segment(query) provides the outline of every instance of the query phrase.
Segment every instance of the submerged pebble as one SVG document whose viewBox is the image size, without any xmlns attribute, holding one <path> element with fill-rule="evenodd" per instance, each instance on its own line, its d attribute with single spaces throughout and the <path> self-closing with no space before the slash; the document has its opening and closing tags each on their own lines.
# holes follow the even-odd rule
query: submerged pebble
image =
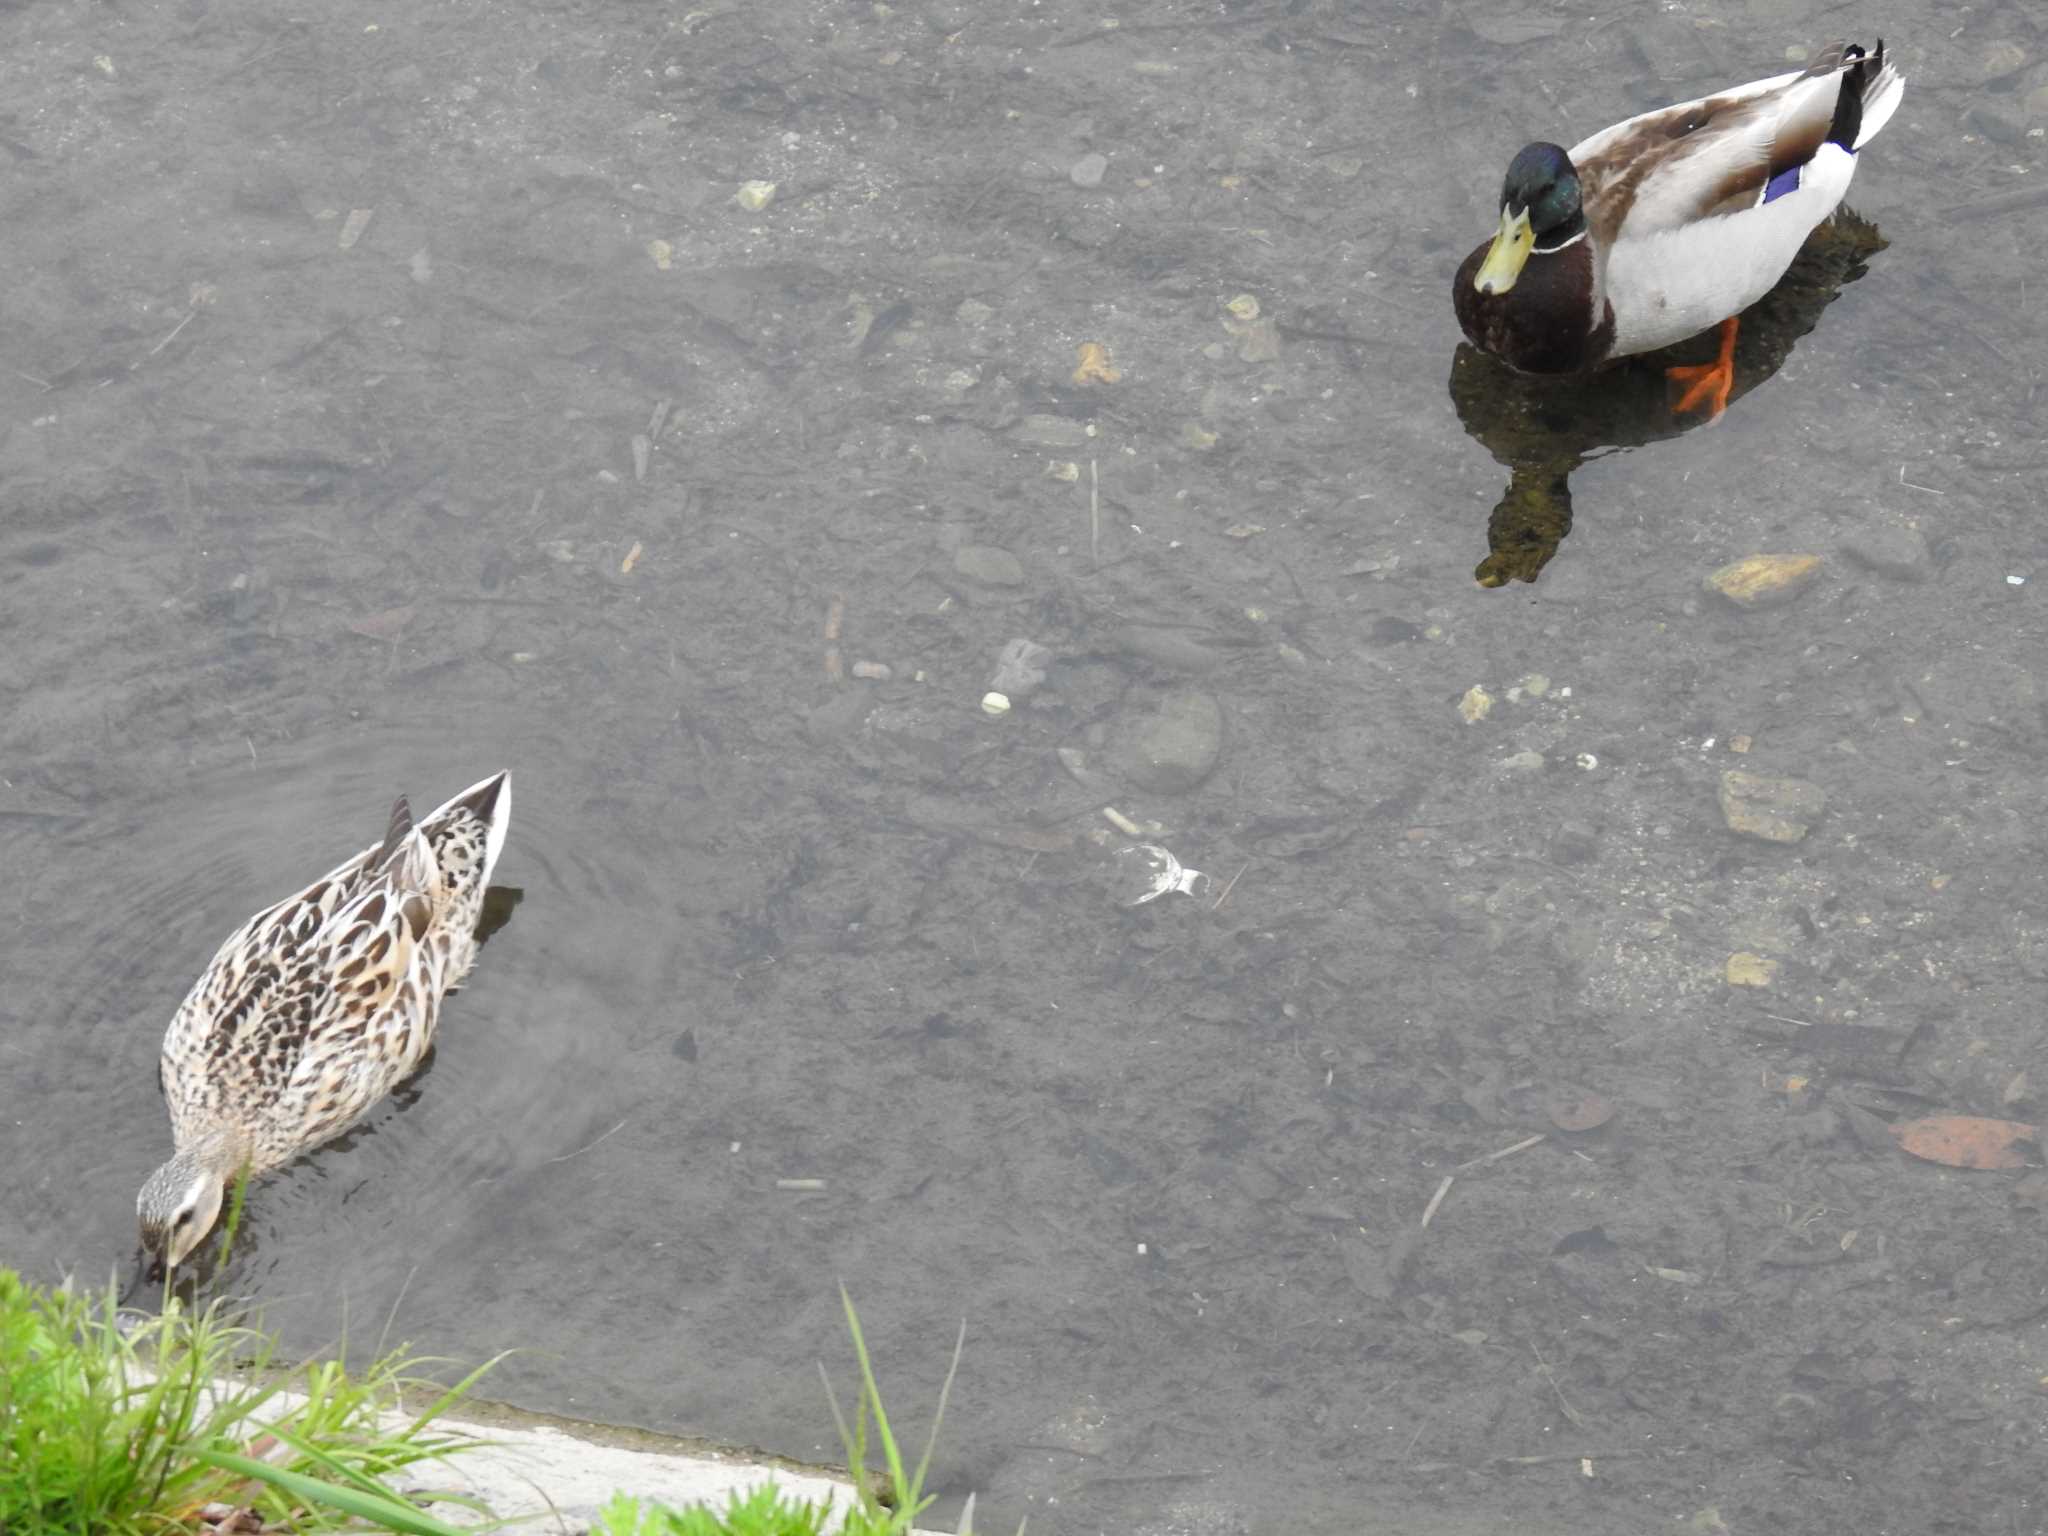
<svg viewBox="0 0 2048 1536">
<path fill-rule="evenodd" d="M 1196 788 L 1212 771 L 1221 750 L 1224 717 L 1219 703 L 1210 694 L 1190 689 L 1167 693 L 1155 706 L 1125 720 L 1111 743 L 1110 758 L 1120 773 L 1138 788 L 1160 793 L 1178 793 Z"/>
<path fill-rule="evenodd" d="M 979 583 L 992 586 L 1018 586 L 1024 582 L 1024 570 L 1020 560 L 1011 552 L 996 546 L 962 545 L 955 554 L 955 569 L 959 574 Z"/>
<path fill-rule="evenodd" d="M 1757 553 L 1721 567 L 1705 577 L 1704 586 L 1739 607 L 1753 610 L 1774 607 L 1791 600 L 1807 588 L 1818 574 L 1822 557 L 1810 554 L 1775 554 Z"/>
<path fill-rule="evenodd" d="M 1112 649 L 1170 671 L 1201 673 L 1219 666 L 1224 657 L 1193 635 L 1183 630 L 1151 625 L 1125 625 L 1112 632 L 1107 641 Z"/>
<path fill-rule="evenodd" d="M 1844 554 L 1856 563 L 1880 574 L 1902 581 L 1922 581 L 1929 575 L 1930 554 L 1925 538 L 1915 530 L 1896 527 L 1870 529 L 1853 537 L 1842 546 Z"/>
<path fill-rule="evenodd" d="M 1739 987 L 1768 988 L 1775 982 L 1779 969 L 1778 961 L 1747 951 L 1738 951 L 1729 955 L 1724 965 L 1724 976 L 1728 985 Z"/>
<path fill-rule="evenodd" d="M 1818 785 L 1797 778 L 1772 776 L 1731 769 L 1722 774 L 1718 800 L 1727 826 L 1735 832 L 1770 841 L 1789 843 L 1801 841 L 1825 809 L 1826 793 Z"/>
</svg>

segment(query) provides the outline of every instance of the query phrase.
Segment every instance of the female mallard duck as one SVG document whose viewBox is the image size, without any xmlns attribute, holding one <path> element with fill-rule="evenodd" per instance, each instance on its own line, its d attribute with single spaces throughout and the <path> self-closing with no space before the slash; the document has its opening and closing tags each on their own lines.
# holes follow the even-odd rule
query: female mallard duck
<svg viewBox="0 0 2048 1536">
<path fill-rule="evenodd" d="M 172 1123 L 175 1152 L 141 1187 L 138 1209 L 142 1243 L 151 1261 L 172 1268 L 188 1256 L 217 1220 L 227 1183 L 241 1173 L 261 1174 L 342 1133 L 420 1064 L 432 1041 L 442 996 L 470 969 L 485 890 L 509 824 L 509 773 L 501 772 L 454 797 L 416 826 L 404 797 L 397 801 L 385 837 L 299 893 L 258 914 L 228 939 L 177 1010 L 163 1041 L 159 1072 Z"/>
<path fill-rule="evenodd" d="M 1566 150 L 1550 143 L 1531 143 L 1513 159 L 1504 180 L 1498 233 L 1464 260 L 1454 282 L 1455 311 L 1470 342 L 1526 373 L 1580 372 L 1614 358 L 1655 351 L 1720 324 L 1720 353 L 1715 364 L 1666 370 L 1684 388 L 1676 409 L 1723 411 L 1733 382 L 1733 354 L 1739 314 L 1775 286 L 1812 230 L 1838 207 L 1853 177 L 1856 153 L 1894 115 L 1904 84 L 1879 42 L 1873 55 L 1854 45 L 1826 47 L 1803 69 L 1627 119 Z"/>
</svg>

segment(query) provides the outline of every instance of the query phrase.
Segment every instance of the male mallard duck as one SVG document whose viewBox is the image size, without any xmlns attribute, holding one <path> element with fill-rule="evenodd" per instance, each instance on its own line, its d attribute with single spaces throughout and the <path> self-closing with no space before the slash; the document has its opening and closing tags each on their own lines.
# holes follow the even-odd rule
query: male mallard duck
<svg viewBox="0 0 2048 1536">
<path fill-rule="evenodd" d="M 227 940 L 180 1006 L 163 1039 L 159 1073 L 172 1124 L 175 1152 L 141 1187 L 138 1209 L 142 1243 L 151 1260 L 171 1268 L 184 1260 L 216 1222 L 227 1183 L 241 1173 L 260 1174 L 345 1131 L 421 1063 L 433 1039 L 441 999 L 472 965 L 483 896 L 509 826 L 509 773 L 502 772 L 464 791 L 415 825 L 404 797 L 396 802 L 385 838 L 297 894 L 257 914 Z"/>
<path fill-rule="evenodd" d="M 1676 408 L 1720 414 L 1728 402 L 1739 313 L 1774 287 L 1814 228 L 1837 208 L 1851 182 L 1857 152 L 1894 115 L 1904 84 L 1880 41 L 1873 55 L 1854 45 L 1825 47 L 1804 69 L 1630 118 L 1567 149 L 1534 143 L 1515 156 L 1504 180 L 1498 233 L 1464 260 L 1453 283 L 1455 311 L 1470 342 L 1525 373 L 1575 373 L 1615 358 L 1654 351 L 1720 324 L 1720 354 L 1715 364 L 1666 370 L 1684 389 Z"/>
</svg>

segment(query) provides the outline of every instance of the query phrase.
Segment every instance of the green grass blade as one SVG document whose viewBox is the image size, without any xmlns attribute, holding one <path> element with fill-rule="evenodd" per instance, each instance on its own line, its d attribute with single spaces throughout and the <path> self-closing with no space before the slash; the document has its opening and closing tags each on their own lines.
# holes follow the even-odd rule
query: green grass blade
<svg viewBox="0 0 2048 1536">
<path fill-rule="evenodd" d="M 204 1448 L 192 1448 L 191 1455 L 201 1462 L 273 1486 L 307 1504 L 330 1508 L 405 1536 L 467 1536 L 464 1532 L 428 1514 L 380 1485 L 376 1494 L 357 1487 L 338 1485 L 241 1455 Z"/>
<path fill-rule="evenodd" d="M 415 1417 L 406 1433 L 408 1438 L 420 1432 L 451 1407 L 468 1396 L 469 1392 L 479 1380 L 513 1351 L 504 1351 L 480 1364 L 453 1386 L 446 1389 Z M 477 1442 L 484 1445 L 491 1442 Z"/>
<path fill-rule="evenodd" d="M 964 1317 L 960 1324 L 948 1370 L 941 1389 L 930 1430 L 913 1479 L 912 1488 L 921 1492 L 934 1453 L 950 1394 L 964 1350 L 966 1323 Z M 969 1513 L 971 1520 L 971 1495 Z"/>
<path fill-rule="evenodd" d="M 906 1507 L 914 1502 L 914 1492 L 907 1483 L 900 1453 L 889 1424 L 855 1309 L 843 1283 L 841 1289 L 842 1303 L 861 1372 L 864 1397 L 875 1418 L 877 1437 L 890 1473 L 891 1483 L 900 1507 Z"/>
</svg>

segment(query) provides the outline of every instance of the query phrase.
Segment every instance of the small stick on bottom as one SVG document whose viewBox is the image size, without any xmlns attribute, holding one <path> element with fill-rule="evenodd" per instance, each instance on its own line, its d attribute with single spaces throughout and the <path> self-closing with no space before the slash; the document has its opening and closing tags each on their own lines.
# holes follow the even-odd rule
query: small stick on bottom
<svg viewBox="0 0 2048 1536">
<path fill-rule="evenodd" d="M 1423 1213 L 1420 1222 L 1421 1228 L 1427 1228 L 1434 1216 L 1455 1182 L 1455 1175 L 1445 1175 Z"/>
</svg>

